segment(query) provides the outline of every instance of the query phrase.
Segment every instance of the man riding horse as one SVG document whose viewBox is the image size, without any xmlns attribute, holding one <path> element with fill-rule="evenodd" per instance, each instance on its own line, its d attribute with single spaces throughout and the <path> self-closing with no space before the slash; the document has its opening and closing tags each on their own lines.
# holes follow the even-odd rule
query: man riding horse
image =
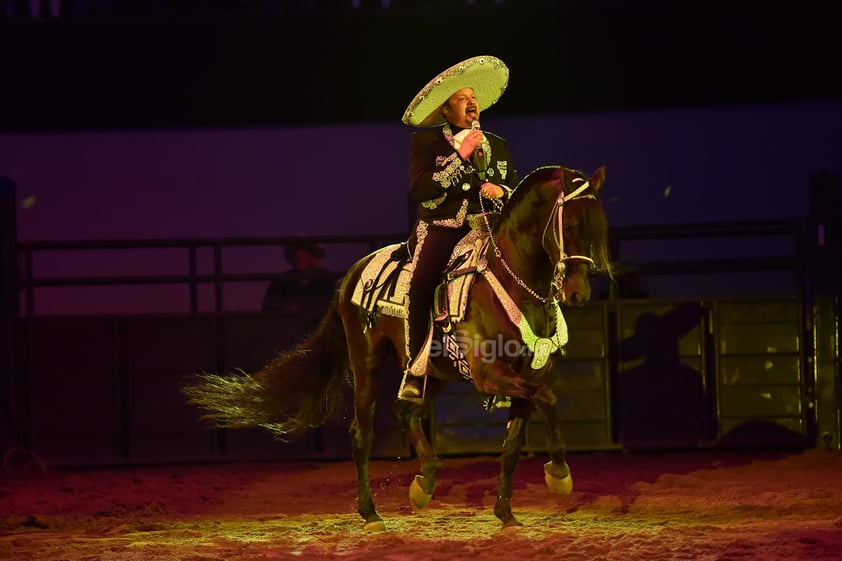
<svg viewBox="0 0 842 561">
<path fill-rule="evenodd" d="M 412 135 L 410 177 L 420 216 L 407 244 L 392 244 L 366 255 L 348 269 L 325 317 L 311 334 L 295 348 L 277 355 L 256 372 L 231 375 L 203 373 L 184 390 L 190 402 L 207 410 L 205 417 L 226 428 L 261 426 L 285 441 L 323 424 L 336 416 L 351 369 L 354 401 L 348 430 L 357 478 L 357 509 L 368 531 L 383 531 L 387 527 L 375 504 L 369 476 L 369 461 L 373 448 L 375 411 L 385 360 L 394 351 L 400 364 L 409 364 L 400 393 L 405 399 L 398 408 L 410 443 L 422 467 L 410 485 L 410 500 L 421 509 L 431 500 L 442 463 L 424 429 L 426 406 L 452 381 L 470 382 L 484 397 L 509 398 L 508 414 L 501 454 L 501 472 L 493 511 L 505 529 L 521 525 L 511 510 L 513 477 L 533 411 L 544 416 L 549 461 L 544 468 L 545 482 L 552 491 L 566 495 L 573 489 L 554 388 L 562 372 L 552 366 L 569 339 L 561 305 L 582 306 L 591 298 L 590 274 L 603 271 L 611 278 L 607 221 L 599 196 L 606 173 L 603 167 L 591 175 L 556 164 L 537 168 L 519 181 L 502 137 L 481 133 L 477 124 L 480 109 L 495 103 L 507 85 L 508 69 L 495 57 L 474 57 L 448 69 L 427 85 L 410 104 L 402 121 L 424 129 Z M 433 352 L 430 317 L 432 309 L 442 320 L 440 347 Z M 436 290 L 446 266 L 448 282 L 440 293 Z M 487 341 L 499 345 L 485 353 Z"/>
<path fill-rule="evenodd" d="M 406 348 L 409 359 L 398 395 L 399 399 L 419 402 L 423 400 L 432 334 L 431 317 L 435 291 L 455 245 L 472 229 L 485 228 L 488 223 L 483 214 L 485 205 L 498 210 L 518 182 L 518 174 L 511 160 L 506 140 L 479 128 L 479 112 L 495 104 L 508 84 L 509 70 L 501 60 L 492 56 L 477 56 L 459 63 L 440 73 L 417 94 L 405 111 L 402 120 L 405 124 L 423 128 L 411 135 L 409 169 L 411 194 L 417 205 L 418 218 L 409 237 L 408 246 L 414 268 L 407 292 Z M 482 204 L 481 197 L 493 202 Z"/>
</svg>

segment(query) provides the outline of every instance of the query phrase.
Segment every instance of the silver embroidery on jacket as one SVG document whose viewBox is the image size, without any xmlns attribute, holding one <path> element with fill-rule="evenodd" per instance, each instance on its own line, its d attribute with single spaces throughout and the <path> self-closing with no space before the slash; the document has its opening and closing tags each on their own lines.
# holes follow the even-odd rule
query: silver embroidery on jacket
<svg viewBox="0 0 842 561">
<path fill-rule="evenodd" d="M 436 198 L 421 202 L 421 206 L 427 209 L 434 209 L 438 207 L 446 198 L 447 194 L 443 192 L 443 194 Z"/>
<path fill-rule="evenodd" d="M 433 173 L 432 179 L 441 185 L 445 189 L 458 182 L 464 172 L 461 165 L 461 160 L 455 152 L 443 160 L 441 164 L 437 161 L 437 166 L 441 167 L 442 164 L 446 164 L 441 171 Z"/>
<path fill-rule="evenodd" d="M 460 208 L 454 218 L 437 220 L 432 220 L 432 224 L 449 228 L 456 228 L 460 227 L 464 224 L 467 213 L 468 205 L 469 203 L 467 199 L 464 199 Z"/>
</svg>

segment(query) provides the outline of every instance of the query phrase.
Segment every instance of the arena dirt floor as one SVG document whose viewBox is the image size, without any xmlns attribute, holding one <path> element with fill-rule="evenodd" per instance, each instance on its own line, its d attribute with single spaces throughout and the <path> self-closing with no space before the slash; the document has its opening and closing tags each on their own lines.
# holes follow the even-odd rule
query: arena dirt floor
<svg viewBox="0 0 842 561">
<path fill-rule="evenodd" d="M 375 498 L 388 526 L 384 533 L 366 533 L 356 509 L 356 486 L 351 462 L 269 462 L 60 470 L 33 466 L 0 474 L 0 559 L 20 561 L 223 560 L 414 560 L 520 559 L 639 560 L 793 561 L 842 559 L 842 451 L 812 450 L 778 451 L 706 451 L 643 453 L 606 452 L 569 454 L 575 489 L 569 496 L 552 496 L 542 481 L 543 456 L 523 457 L 516 474 L 512 509 L 525 526 L 504 534 L 492 512 L 499 468 L 496 457 L 446 458 L 432 503 L 420 512 L 411 507 L 406 490 L 418 467 L 414 460 L 381 460 L 372 462 L 371 473 Z"/>
</svg>

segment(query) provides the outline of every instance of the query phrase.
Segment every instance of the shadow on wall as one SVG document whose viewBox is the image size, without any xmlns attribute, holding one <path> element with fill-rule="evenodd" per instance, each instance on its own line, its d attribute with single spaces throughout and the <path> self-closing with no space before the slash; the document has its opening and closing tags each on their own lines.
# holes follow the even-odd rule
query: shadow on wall
<svg viewBox="0 0 842 561">
<path fill-rule="evenodd" d="M 723 448 L 744 449 L 748 448 L 767 449 L 771 447 L 786 449 L 801 449 L 808 445 L 804 435 L 788 429 L 780 424 L 775 422 L 763 420 L 748 420 L 729 431 L 717 441 L 717 446 Z"/>
<path fill-rule="evenodd" d="M 649 311 L 642 312 L 636 320 L 633 334 L 618 343 L 618 361 L 637 365 L 626 369 L 620 369 L 618 376 L 618 411 L 621 443 L 628 448 L 696 447 L 707 440 L 707 402 L 702 373 L 683 362 L 679 350 L 679 340 L 697 328 L 706 312 L 699 302 L 688 302 L 677 306 L 662 315 Z"/>
</svg>

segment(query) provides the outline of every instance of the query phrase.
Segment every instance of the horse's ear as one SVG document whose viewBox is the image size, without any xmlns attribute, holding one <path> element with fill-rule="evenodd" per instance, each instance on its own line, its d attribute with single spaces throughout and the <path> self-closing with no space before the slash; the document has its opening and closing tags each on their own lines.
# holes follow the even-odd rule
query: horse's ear
<svg viewBox="0 0 842 561">
<path fill-rule="evenodd" d="M 599 191 L 605 179 L 606 171 L 606 166 L 602 166 L 595 171 L 590 180 L 590 184 L 596 193 Z"/>
</svg>

